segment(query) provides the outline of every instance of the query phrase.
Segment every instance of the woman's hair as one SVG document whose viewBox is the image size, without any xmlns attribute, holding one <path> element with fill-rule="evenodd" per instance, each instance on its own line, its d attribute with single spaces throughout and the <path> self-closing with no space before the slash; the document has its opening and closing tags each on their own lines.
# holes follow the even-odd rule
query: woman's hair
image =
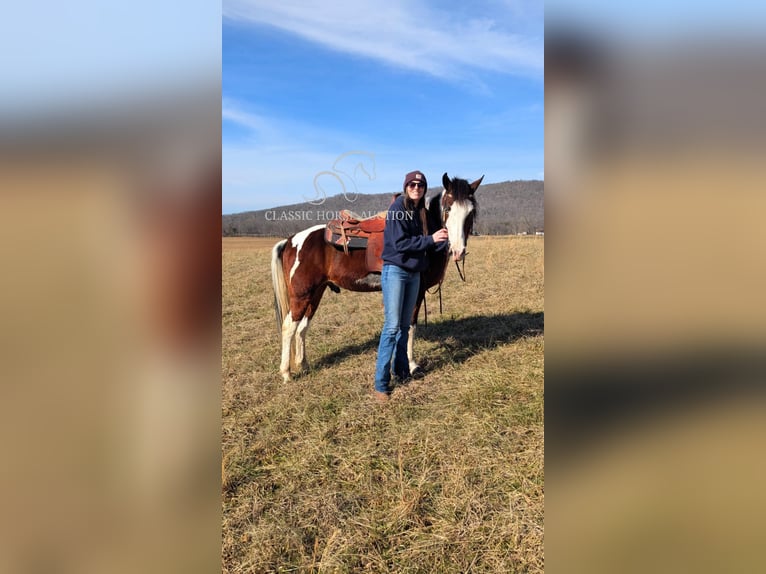
<svg viewBox="0 0 766 574">
<path fill-rule="evenodd" d="M 411 200 L 405 191 L 403 201 L 405 209 L 409 211 L 424 209 L 425 205 L 425 193 L 421 197 L 417 204 L 417 205 Z"/>
</svg>

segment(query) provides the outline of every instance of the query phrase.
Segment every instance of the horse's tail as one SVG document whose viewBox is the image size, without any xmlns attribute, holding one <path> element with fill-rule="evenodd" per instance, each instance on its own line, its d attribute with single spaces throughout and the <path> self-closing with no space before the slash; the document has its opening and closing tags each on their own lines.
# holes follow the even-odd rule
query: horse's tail
<svg viewBox="0 0 766 574">
<path fill-rule="evenodd" d="M 272 250 L 271 267 L 272 280 L 273 284 L 275 310 L 278 334 L 282 332 L 282 326 L 287 313 L 289 310 L 289 298 L 287 288 L 287 284 L 282 259 L 287 240 L 282 240 L 275 244 Z"/>
</svg>

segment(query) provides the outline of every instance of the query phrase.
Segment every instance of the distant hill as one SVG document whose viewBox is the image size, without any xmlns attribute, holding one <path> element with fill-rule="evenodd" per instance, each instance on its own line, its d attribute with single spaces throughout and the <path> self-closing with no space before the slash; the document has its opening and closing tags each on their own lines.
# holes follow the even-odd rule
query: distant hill
<svg viewBox="0 0 766 574">
<path fill-rule="evenodd" d="M 284 237 L 317 224 L 324 224 L 342 209 L 349 209 L 363 216 L 367 216 L 388 209 L 393 193 L 358 194 L 352 203 L 341 194 L 327 198 L 321 206 L 308 203 L 293 204 L 265 210 L 252 211 L 222 216 L 223 236 L 247 235 Z M 544 182 L 540 180 L 518 180 L 491 184 L 482 184 L 476 195 L 479 207 L 474 232 L 481 234 L 514 234 L 522 232 L 532 233 L 544 230 Z M 428 189 L 427 198 L 440 193 L 443 187 Z"/>
</svg>

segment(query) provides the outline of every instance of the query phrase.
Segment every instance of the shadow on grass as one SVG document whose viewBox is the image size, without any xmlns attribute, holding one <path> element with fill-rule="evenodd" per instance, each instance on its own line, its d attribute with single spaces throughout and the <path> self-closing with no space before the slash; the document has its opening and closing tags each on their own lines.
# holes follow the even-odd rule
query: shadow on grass
<svg viewBox="0 0 766 574">
<path fill-rule="evenodd" d="M 415 347 L 416 358 L 426 372 L 436 370 L 448 364 L 462 363 L 477 354 L 515 341 L 521 338 L 540 335 L 544 330 L 544 312 L 522 312 L 518 313 L 467 317 L 458 319 L 449 319 L 436 322 L 430 322 L 428 326 L 419 325 L 416 332 Z M 418 358 L 418 340 L 439 343 L 441 349 L 437 349 L 436 353 Z"/>
<path fill-rule="evenodd" d="M 336 351 L 326 354 L 311 361 L 311 368 L 314 369 L 322 368 L 337 364 L 349 357 L 355 356 L 371 350 L 377 350 L 379 339 L 379 331 L 375 336 L 365 341 L 346 346 L 341 348 Z"/>
<path fill-rule="evenodd" d="M 478 353 L 512 342 L 524 337 L 541 335 L 544 329 L 544 312 L 522 312 L 517 313 L 467 317 L 463 318 L 429 322 L 428 326 L 418 325 L 415 338 L 415 358 L 427 372 L 435 370 L 451 363 L 462 363 Z M 321 368 L 336 364 L 351 356 L 377 349 L 379 338 L 378 333 L 367 340 L 346 346 L 312 361 L 312 368 Z M 442 348 L 435 355 L 425 356 L 420 355 L 418 342 L 425 341 L 438 342 Z"/>
</svg>

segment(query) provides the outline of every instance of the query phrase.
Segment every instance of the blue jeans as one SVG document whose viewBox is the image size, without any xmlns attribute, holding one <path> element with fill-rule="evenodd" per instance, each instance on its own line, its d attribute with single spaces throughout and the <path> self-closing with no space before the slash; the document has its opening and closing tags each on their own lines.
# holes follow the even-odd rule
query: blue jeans
<svg viewBox="0 0 766 574">
<path fill-rule="evenodd" d="M 416 302 L 420 284 L 420 272 L 411 272 L 392 264 L 384 264 L 381 277 L 384 308 L 384 324 L 381 333 L 377 356 L 375 378 L 375 390 L 382 392 L 388 392 L 391 378 L 390 366 L 393 358 L 394 374 L 403 379 L 410 375 L 407 354 L 407 346 L 412 315 Z"/>
</svg>

